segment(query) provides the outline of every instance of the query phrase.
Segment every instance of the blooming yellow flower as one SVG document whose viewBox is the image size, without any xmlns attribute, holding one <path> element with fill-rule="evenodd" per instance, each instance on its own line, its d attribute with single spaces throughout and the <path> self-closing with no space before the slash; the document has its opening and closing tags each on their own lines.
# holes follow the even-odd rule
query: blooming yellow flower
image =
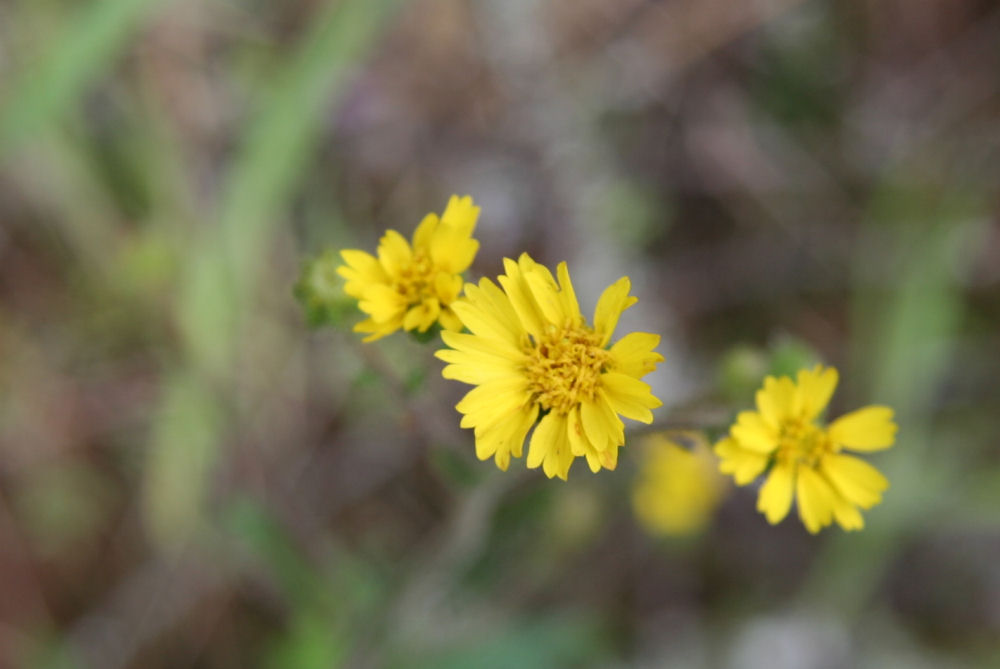
<svg viewBox="0 0 1000 669">
<path fill-rule="evenodd" d="M 868 509 L 881 501 L 881 493 L 888 488 L 888 481 L 879 471 L 861 459 L 842 453 L 843 449 L 861 452 L 879 451 L 891 447 L 897 430 L 892 409 L 882 406 L 868 406 L 845 415 L 825 427 L 816 420 L 828 403 L 838 382 L 836 369 L 818 366 L 812 370 L 799 370 L 797 382 L 788 377 L 768 377 L 756 396 L 757 411 L 740 412 L 728 436 L 716 445 L 715 450 L 721 459 L 720 470 L 733 476 L 737 484 L 744 485 L 752 481 L 770 465 L 770 472 L 759 492 L 757 507 L 772 525 L 786 517 L 795 496 L 800 518 L 810 532 L 815 533 L 835 520 L 845 530 L 859 530 L 865 525 L 858 508 Z"/>
<path fill-rule="evenodd" d="M 696 533 L 707 524 L 724 494 L 726 481 L 717 470 L 716 462 L 703 436 L 694 432 L 655 433 L 644 439 L 638 479 L 633 487 L 632 496 L 633 509 L 640 523 L 652 534 L 680 536 Z M 691 449 L 677 443 L 682 440 L 692 442 Z"/>
<path fill-rule="evenodd" d="M 460 295 L 463 281 L 461 275 L 473 261 L 480 244 L 472 236 L 480 211 L 469 196 L 460 197 L 452 195 L 441 218 L 433 213 L 428 214 L 414 232 L 412 245 L 396 230 L 388 230 L 380 241 L 376 257 L 364 251 L 351 249 L 340 251 L 345 264 L 336 271 L 347 280 L 343 291 L 359 300 L 358 307 L 369 317 L 354 327 L 355 331 L 369 334 L 364 341 L 376 340 L 400 329 L 425 332 L 437 322 L 446 330 L 462 330 L 462 325 L 450 306 Z"/>
<path fill-rule="evenodd" d="M 654 351 L 660 336 L 646 333 L 631 333 L 608 346 L 621 313 L 638 299 L 629 295 L 630 281 L 624 276 L 605 290 L 597 304 L 591 328 L 581 313 L 565 262 L 557 266 L 558 283 L 549 270 L 522 253 L 518 261 L 504 259 L 505 273 L 498 278 L 501 288 L 488 279 L 465 286 L 465 297 L 451 306 L 471 333 L 442 332 L 446 348 L 435 354 L 447 363 L 442 376 L 476 386 L 455 407 L 464 415 L 460 426 L 474 429 L 477 456 L 482 460 L 493 456 L 499 469 L 507 470 L 511 456 L 521 457 L 525 437 L 534 425 L 527 457 L 528 468 L 542 466 L 546 476 L 566 479 L 574 457 L 585 456 L 592 471 L 616 468 L 618 448 L 624 445 L 624 426 L 618 415 L 648 423 L 652 420 L 651 409 L 662 405 L 640 378 L 664 358 Z"/>
</svg>

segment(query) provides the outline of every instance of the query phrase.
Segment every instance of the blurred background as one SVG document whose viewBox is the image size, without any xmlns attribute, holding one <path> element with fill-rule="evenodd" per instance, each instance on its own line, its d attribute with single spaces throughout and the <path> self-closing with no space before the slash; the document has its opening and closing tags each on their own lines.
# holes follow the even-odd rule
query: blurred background
<svg viewBox="0 0 1000 669">
<path fill-rule="evenodd" d="M 503 0 L 215 0 L 5 0 L 0 3 L 0 666 L 49 668 L 204 667 L 326 668 L 680 667 L 685 668 L 1000 667 L 1000 31 L 1000 8 L 986 0 L 744 0 Z M 526 251 L 551 266 L 566 259 L 588 313 L 602 288 L 627 273 L 640 300 L 620 326 L 662 333 L 665 362 L 647 378 L 664 402 L 653 430 L 695 429 L 717 437 L 767 374 L 821 360 L 842 370 L 832 416 L 871 402 L 894 406 L 901 426 L 896 448 L 871 458 L 893 484 L 862 533 L 808 535 L 794 516 L 773 528 L 754 509 L 755 491 L 720 482 L 686 521 L 656 528 L 636 518 L 630 500 L 649 439 L 633 430 L 617 471 L 593 475 L 579 462 L 565 484 L 514 464 L 506 474 L 478 461 L 452 407 L 466 387 L 442 380 L 433 348 L 401 334 L 364 347 L 348 327 L 310 329 L 292 291 L 304 260 L 330 248 L 373 248 L 386 227 L 409 235 L 425 213 L 442 209 L 450 194 L 471 194 L 482 207 L 473 276 L 499 274 L 501 258 Z"/>
</svg>

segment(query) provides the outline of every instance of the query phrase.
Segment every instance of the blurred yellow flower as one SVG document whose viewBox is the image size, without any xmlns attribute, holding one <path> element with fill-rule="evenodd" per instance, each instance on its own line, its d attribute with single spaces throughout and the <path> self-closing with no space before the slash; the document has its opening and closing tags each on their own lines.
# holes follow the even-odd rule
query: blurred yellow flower
<svg viewBox="0 0 1000 669">
<path fill-rule="evenodd" d="M 547 476 L 565 479 L 576 456 L 585 456 L 592 471 L 616 468 L 618 448 L 624 445 L 624 426 L 618 415 L 648 423 L 652 420 L 651 409 L 662 405 L 640 378 L 664 358 L 653 351 L 660 339 L 658 335 L 632 332 L 608 347 L 621 313 L 638 300 L 629 296 L 630 280 L 624 276 L 605 290 L 597 304 L 591 328 L 581 313 L 565 262 L 557 266 L 558 283 L 549 270 L 522 253 L 518 261 L 504 259 L 506 274 L 498 278 L 501 288 L 488 279 L 465 286 L 465 296 L 452 307 L 470 333 L 442 332 L 447 348 L 436 352 L 447 363 L 442 376 L 477 386 L 455 407 L 464 415 L 460 426 L 474 429 L 477 455 L 481 460 L 493 456 L 499 469 L 507 470 L 511 456 L 520 457 L 528 431 L 538 422 L 530 439 L 526 465 L 531 469 L 541 465 Z"/>
<path fill-rule="evenodd" d="M 818 366 L 812 370 L 800 370 L 797 382 L 788 377 L 768 377 L 756 396 L 757 411 L 741 412 L 728 437 L 716 444 L 715 451 L 721 459 L 720 470 L 733 476 L 737 484 L 744 485 L 752 481 L 770 465 L 770 471 L 759 492 L 757 507 L 773 525 L 786 516 L 795 497 L 800 518 L 811 534 L 835 521 L 845 530 L 863 529 L 864 522 L 858 508 L 868 509 L 881 501 L 881 493 L 889 487 L 887 479 L 876 469 L 861 459 L 841 453 L 843 449 L 861 452 L 879 451 L 892 447 L 897 429 L 891 408 L 880 406 L 867 406 L 839 418 L 826 427 L 816 423 L 817 418 L 827 405 L 838 382 L 837 369 Z"/>
<path fill-rule="evenodd" d="M 716 462 L 704 437 L 698 432 L 664 432 L 651 435 L 644 440 L 638 479 L 633 487 L 632 500 L 634 511 L 639 521 L 651 534 L 681 536 L 696 533 L 706 526 L 725 493 L 726 481 L 718 472 Z M 686 448 L 678 443 L 691 442 L 691 448 Z"/>
<path fill-rule="evenodd" d="M 401 329 L 425 332 L 437 322 L 446 330 L 459 331 L 463 326 L 450 307 L 460 294 L 463 282 L 461 274 L 470 266 L 480 245 L 472 236 L 480 211 L 470 196 L 460 197 L 452 195 L 441 218 L 433 213 L 427 215 L 414 232 L 412 245 L 396 230 L 388 230 L 379 242 L 377 257 L 360 250 L 342 250 L 341 255 L 346 264 L 336 270 L 346 281 L 344 292 L 358 300 L 358 307 L 369 317 L 354 326 L 355 331 L 368 334 L 364 341 L 373 341 Z"/>
</svg>

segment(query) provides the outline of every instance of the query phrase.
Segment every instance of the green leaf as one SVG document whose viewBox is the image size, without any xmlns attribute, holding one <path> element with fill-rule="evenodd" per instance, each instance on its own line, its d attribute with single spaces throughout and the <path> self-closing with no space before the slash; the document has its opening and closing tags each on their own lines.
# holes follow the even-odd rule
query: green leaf
<svg viewBox="0 0 1000 669">
<path fill-rule="evenodd" d="M 104 0 L 81 4 L 78 16 L 66 21 L 61 39 L 53 40 L 51 47 L 42 51 L 43 55 L 36 67 L 23 69 L 21 75 L 9 88 L 5 97 L 6 103 L 0 111 L 0 155 L 4 155 L 46 128 L 70 108 L 88 85 L 106 68 L 125 45 L 149 10 L 163 0 Z"/>
<path fill-rule="evenodd" d="M 770 374 L 777 376 L 788 376 L 794 379 L 799 370 L 813 368 L 821 359 L 817 352 L 807 343 L 799 339 L 789 336 L 783 336 L 771 347 L 770 366 Z"/>
<path fill-rule="evenodd" d="M 523 621 L 477 639 L 473 637 L 436 652 L 414 657 L 400 658 L 388 665 L 393 669 L 465 669 L 472 666 L 478 669 L 550 669 L 554 667 L 580 666 L 585 663 L 598 664 L 595 660 L 601 656 L 601 638 L 593 625 L 579 619 L 551 617 Z"/>
<path fill-rule="evenodd" d="M 144 487 L 144 520 L 153 542 L 162 548 L 172 548 L 184 542 L 203 526 L 208 492 L 209 475 L 218 457 L 218 446 L 221 435 L 221 417 L 218 406 L 205 384 L 192 374 L 182 374 L 171 378 L 167 385 L 166 396 L 153 424 L 153 433 L 146 464 Z"/>
<path fill-rule="evenodd" d="M 273 517 L 268 509 L 251 498 L 236 499 L 227 509 L 222 520 L 223 526 L 255 557 L 266 565 L 269 573 L 275 577 L 290 600 L 297 605 L 311 605 L 323 599 L 327 592 L 323 579 L 306 561 L 285 531 Z"/>
<path fill-rule="evenodd" d="M 349 650 L 337 629 L 336 622 L 331 620 L 330 616 L 318 611 L 306 610 L 298 612 L 287 632 L 268 644 L 264 663 L 265 667 L 276 669 L 328 669 L 339 666 L 346 658 Z"/>
</svg>

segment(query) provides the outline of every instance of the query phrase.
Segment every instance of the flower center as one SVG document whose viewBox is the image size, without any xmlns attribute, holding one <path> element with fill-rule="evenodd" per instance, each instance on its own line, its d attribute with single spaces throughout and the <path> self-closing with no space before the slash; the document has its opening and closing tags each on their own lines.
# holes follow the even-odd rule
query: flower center
<svg viewBox="0 0 1000 669">
<path fill-rule="evenodd" d="M 408 304 L 421 303 L 425 297 L 436 297 L 434 280 L 437 273 L 431 260 L 425 253 L 415 253 L 410 264 L 400 270 L 395 278 L 394 287 L 397 293 L 404 297 Z"/>
<path fill-rule="evenodd" d="M 782 424 L 779 436 L 779 444 L 776 457 L 781 461 L 798 463 L 811 467 L 817 466 L 819 461 L 822 456 L 835 450 L 825 430 L 810 421 L 804 421 L 800 419 L 789 419 Z"/>
<path fill-rule="evenodd" d="M 600 346 L 600 337 L 584 326 L 565 326 L 561 328 L 550 324 L 545 334 L 525 346 L 528 357 L 526 372 L 529 382 L 529 391 L 536 402 L 545 410 L 551 410 L 564 415 L 583 400 L 592 401 L 599 385 L 599 378 L 610 357 L 609 352 Z"/>
</svg>

